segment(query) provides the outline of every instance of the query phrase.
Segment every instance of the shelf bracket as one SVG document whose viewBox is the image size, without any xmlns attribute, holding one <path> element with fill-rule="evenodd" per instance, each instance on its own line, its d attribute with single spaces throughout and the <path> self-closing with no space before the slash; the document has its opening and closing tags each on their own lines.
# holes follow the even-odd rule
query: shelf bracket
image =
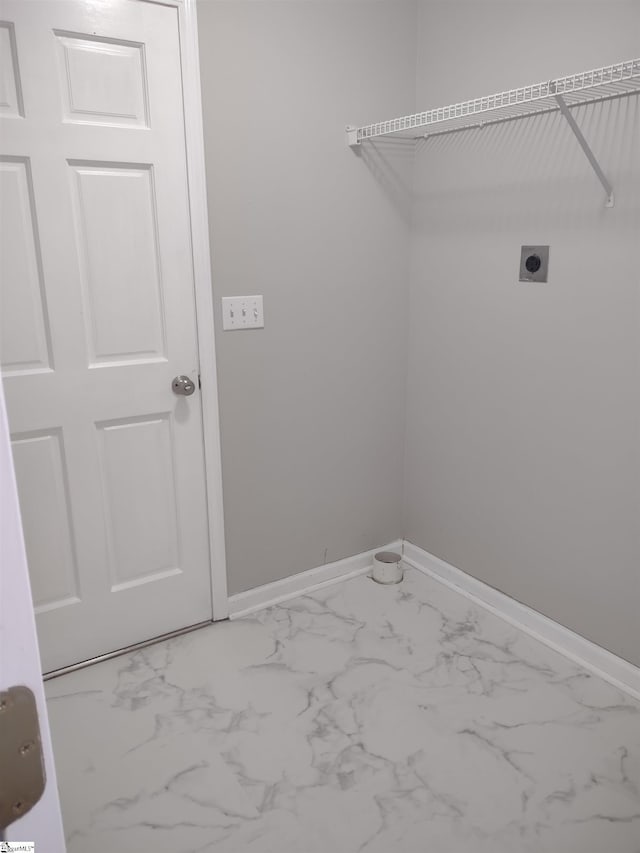
<svg viewBox="0 0 640 853">
<path fill-rule="evenodd" d="M 361 144 L 358 138 L 358 134 L 357 127 L 348 125 L 346 127 L 347 143 L 349 147 L 354 148 Z"/>
<path fill-rule="evenodd" d="M 606 207 L 612 208 L 615 202 L 613 189 L 609 181 L 600 166 L 596 158 L 564 99 L 561 94 L 553 94 L 562 114 L 568 123 L 589 162 L 594 170 L 607 195 Z"/>
</svg>

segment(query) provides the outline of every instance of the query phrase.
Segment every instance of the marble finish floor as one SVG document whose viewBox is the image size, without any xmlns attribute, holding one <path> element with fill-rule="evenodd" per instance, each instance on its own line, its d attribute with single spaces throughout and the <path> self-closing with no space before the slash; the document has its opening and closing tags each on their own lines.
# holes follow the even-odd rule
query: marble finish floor
<svg viewBox="0 0 640 853">
<path fill-rule="evenodd" d="M 275 606 L 252 617 L 223 623 L 48 682 L 47 688 L 69 853 L 488 853 L 640 853 L 640 704 L 441 584 L 411 570 L 401 585 L 382 588 L 363 576 Z"/>
</svg>

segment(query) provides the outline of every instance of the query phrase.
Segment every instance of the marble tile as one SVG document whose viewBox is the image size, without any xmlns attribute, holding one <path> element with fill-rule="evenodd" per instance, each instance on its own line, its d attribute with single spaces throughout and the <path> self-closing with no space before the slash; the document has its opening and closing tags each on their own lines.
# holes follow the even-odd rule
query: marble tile
<svg viewBox="0 0 640 853">
<path fill-rule="evenodd" d="M 49 682 L 47 688 L 69 853 L 428 853 L 640 853 L 640 704 L 432 579 L 410 570 L 401 585 L 383 588 L 363 576 L 284 603 L 245 619 L 219 624 Z"/>
</svg>

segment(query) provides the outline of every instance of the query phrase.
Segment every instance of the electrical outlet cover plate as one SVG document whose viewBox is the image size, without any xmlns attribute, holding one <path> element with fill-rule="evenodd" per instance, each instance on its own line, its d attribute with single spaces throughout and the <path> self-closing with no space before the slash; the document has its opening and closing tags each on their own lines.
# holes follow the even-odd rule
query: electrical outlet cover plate
<svg viewBox="0 0 640 853">
<path fill-rule="evenodd" d="M 222 297 L 223 321 L 223 330 L 234 330 L 264 328 L 263 298 L 260 294 L 251 296 Z"/>
<path fill-rule="evenodd" d="M 549 250 L 549 246 L 521 246 L 520 270 L 519 279 L 522 282 L 547 282 L 548 278 Z"/>
</svg>

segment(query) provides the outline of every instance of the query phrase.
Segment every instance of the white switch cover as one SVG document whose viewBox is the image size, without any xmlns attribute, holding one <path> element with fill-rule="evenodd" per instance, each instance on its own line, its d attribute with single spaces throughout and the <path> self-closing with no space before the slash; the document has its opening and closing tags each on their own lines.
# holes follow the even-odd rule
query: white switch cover
<svg viewBox="0 0 640 853">
<path fill-rule="evenodd" d="M 222 297 L 223 319 L 223 330 L 232 330 L 264 328 L 263 298 L 260 294 L 255 296 Z"/>
</svg>

